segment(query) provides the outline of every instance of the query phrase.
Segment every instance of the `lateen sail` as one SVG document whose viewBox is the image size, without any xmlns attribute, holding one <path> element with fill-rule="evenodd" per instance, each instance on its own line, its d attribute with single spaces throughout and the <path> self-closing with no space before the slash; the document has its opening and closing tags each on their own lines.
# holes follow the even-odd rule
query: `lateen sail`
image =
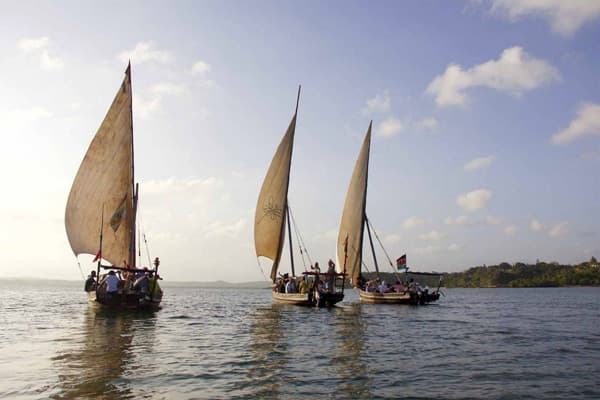
<svg viewBox="0 0 600 400">
<path fill-rule="evenodd" d="M 369 157 L 371 134 L 371 124 L 370 124 L 353 171 L 352 176 L 346 197 L 341 221 L 337 241 L 338 272 L 344 272 L 344 260 L 347 255 L 346 261 L 345 272 L 348 273 L 352 283 L 356 284 L 361 268 L 362 258 L 363 236 L 365 217 Z M 348 237 L 347 254 L 345 254 L 345 242 Z"/>
<path fill-rule="evenodd" d="M 273 260 L 270 277 L 275 281 L 284 241 L 285 233 L 285 214 L 287 206 L 287 195 L 296 122 L 296 113 L 292 119 L 288 128 L 278 147 L 265 177 L 258 199 L 255 215 L 254 238 L 257 257 L 263 256 Z"/>
<path fill-rule="evenodd" d="M 133 203 L 133 135 L 131 79 L 130 68 L 128 66 L 124 80 L 105 118 L 92 141 L 75 178 L 67 203 L 65 219 L 67 235 L 74 254 L 97 254 L 99 247 L 99 239 L 101 216 L 104 209 L 102 258 L 120 266 L 124 260 L 133 263 L 129 258 L 132 225 L 134 220 Z"/>
</svg>

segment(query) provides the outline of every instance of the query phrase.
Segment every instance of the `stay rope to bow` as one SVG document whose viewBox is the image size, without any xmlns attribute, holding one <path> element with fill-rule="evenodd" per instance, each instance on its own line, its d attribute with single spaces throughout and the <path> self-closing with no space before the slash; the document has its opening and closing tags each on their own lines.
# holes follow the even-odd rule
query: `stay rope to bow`
<svg viewBox="0 0 600 400">
<path fill-rule="evenodd" d="M 299 246 L 300 252 L 302 259 L 305 272 L 307 269 L 304 255 L 305 252 L 310 265 L 313 265 L 311 258 L 305 244 L 302 236 L 299 231 L 298 226 L 293 215 L 288 199 L 288 209 L 291 219 L 293 223 L 294 230 Z"/>
<path fill-rule="evenodd" d="M 383 250 L 385 254 L 391 268 L 393 272 L 396 276 L 399 281 L 400 281 L 400 277 L 396 271 L 394 269 L 392 261 L 390 257 L 382 243 L 373 225 L 370 220 L 370 219 L 367 218 L 367 222 L 371 228 L 379 244 Z"/>
</svg>

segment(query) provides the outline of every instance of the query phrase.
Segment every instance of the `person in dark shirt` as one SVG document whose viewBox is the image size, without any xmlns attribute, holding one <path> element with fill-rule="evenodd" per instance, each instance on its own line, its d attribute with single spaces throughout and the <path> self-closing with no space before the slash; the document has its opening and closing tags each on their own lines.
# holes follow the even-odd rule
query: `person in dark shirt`
<svg viewBox="0 0 600 400">
<path fill-rule="evenodd" d="M 86 292 L 93 291 L 95 290 L 97 285 L 96 278 L 96 272 L 92 270 L 85 283 L 84 289 Z"/>
</svg>

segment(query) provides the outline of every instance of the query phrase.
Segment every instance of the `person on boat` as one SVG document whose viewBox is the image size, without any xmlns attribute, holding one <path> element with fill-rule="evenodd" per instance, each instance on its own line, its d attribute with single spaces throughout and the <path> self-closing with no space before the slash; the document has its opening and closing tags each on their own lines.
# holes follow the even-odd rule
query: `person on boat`
<svg viewBox="0 0 600 400">
<path fill-rule="evenodd" d="M 86 292 L 93 291 L 95 290 L 97 286 L 96 277 L 96 271 L 92 270 L 85 283 L 84 289 Z"/>
<path fill-rule="evenodd" d="M 299 289 L 299 293 L 304 294 L 308 293 L 307 292 L 307 286 L 304 278 L 300 280 L 298 291 Z"/>
<path fill-rule="evenodd" d="M 409 284 L 408 286 L 409 292 L 414 293 L 418 292 L 417 291 L 417 288 L 416 283 L 415 283 L 413 278 L 410 278 Z"/>
<path fill-rule="evenodd" d="M 137 291 L 143 294 L 147 293 L 149 290 L 150 280 L 146 274 L 146 273 L 139 271 L 135 276 L 135 280 L 133 284 L 133 290 Z M 144 269 L 147 271 L 147 268 Z"/>
<path fill-rule="evenodd" d="M 389 288 L 385 281 L 386 280 L 382 281 L 378 288 L 379 292 L 382 293 L 387 293 L 389 290 Z"/>
<path fill-rule="evenodd" d="M 293 278 L 289 278 L 287 283 L 285 287 L 285 293 L 291 294 L 297 292 L 294 278 L 292 277 Z"/>
<path fill-rule="evenodd" d="M 106 276 L 103 282 L 106 288 L 106 293 L 111 294 L 109 295 L 115 294 L 118 292 L 118 288 L 120 280 L 116 275 L 114 270 L 110 270 Z"/>
<path fill-rule="evenodd" d="M 331 260 L 333 259 L 329 259 L 328 264 L 328 272 L 327 270 L 328 275 L 327 284 L 327 288 L 329 292 L 334 292 L 335 288 L 335 263 Z"/>
<path fill-rule="evenodd" d="M 406 291 L 406 289 L 404 285 L 403 285 L 398 279 L 394 285 L 392 285 L 393 290 L 398 293 L 402 293 Z"/>
<path fill-rule="evenodd" d="M 157 274 L 155 277 L 151 271 L 148 276 L 149 278 L 149 283 L 150 293 L 153 295 L 160 293 L 162 291 L 158 282 L 159 279 L 161 279 Z"/>
<path fill-rule="evenodd" d="M 320 273 L 320 269 L 318 261 L 317 263 L 316 261 L 313 267 L 311 264 L 311 269 L 313 269 L 315 273 L 315 277 L 316 276 L 318 277 Z"/>
</svg>

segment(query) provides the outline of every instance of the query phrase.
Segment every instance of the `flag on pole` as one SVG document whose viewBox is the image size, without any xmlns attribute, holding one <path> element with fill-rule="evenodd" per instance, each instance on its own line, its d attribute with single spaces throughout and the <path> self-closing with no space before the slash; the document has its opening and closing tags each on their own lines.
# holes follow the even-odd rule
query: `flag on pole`
<svg viewBox="0 0 600 400">
<path fill-rule="evenodd" d="M 127 196 L 125 196 L 125 197 L 119 206 L 115 211 L 112 216 L 110 220 L 110 224 L 114 232 L 115 231 L 116 232 L 119 227 L 121 223 L 126 217 L 127 211 L 126 202 Z"/>
<path fill-rule="evenodd" d="M 397 270 L 399 271 L 408 269 L 407 264 L 406 258 L 406 254 L 404 254 L 396 260 Z"/>
<path fill-rule="evenodd" d="M 101 250 L 99 250 L 92 262 L 96 262 L 96 261 L 100 260 L 101 256 L 102 258 Z"/>
</svg>

